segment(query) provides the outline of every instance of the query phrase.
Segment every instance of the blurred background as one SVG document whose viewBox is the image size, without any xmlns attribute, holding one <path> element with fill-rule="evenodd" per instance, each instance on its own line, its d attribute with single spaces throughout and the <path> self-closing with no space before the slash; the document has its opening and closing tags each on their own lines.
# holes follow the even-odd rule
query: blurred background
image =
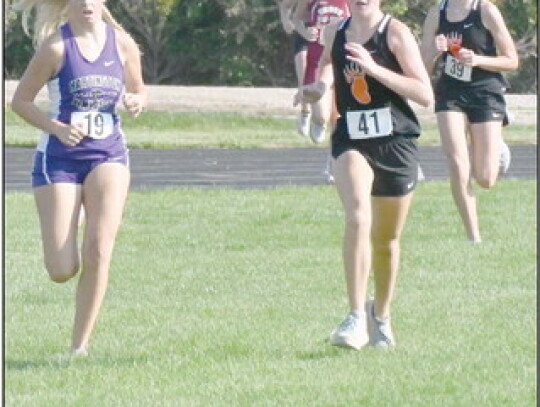
<svg viewBox="0 0 540 407">
<path fill-rule="evenodd" d="M 277 0 L 113 0 L 106 4 L 120 23 L 131 33 L 142 49 L 144 78 L 148 84 L 262 87 L 293 87 L 297 85 L 294 73 L 292 39 L 284 32 L 280 23 Z M 507 76 L 512 86 L 508 93 L 528 94 L 537 92 L 537 0 L 491 0 L 499 6 L 516 44 L 520 57 L 521 66 L 518 71 Z M 9 9 L 9 1 L 4 1 L 4 80 L 15 80 L 20 77 L 33 52 L 31 41 L 23 32 L 19 17 Z M 383 2 L 385 10 L 406 23 L 419 38 L 426 13 L 435 0 L 396 0 Z"/>
</svg>

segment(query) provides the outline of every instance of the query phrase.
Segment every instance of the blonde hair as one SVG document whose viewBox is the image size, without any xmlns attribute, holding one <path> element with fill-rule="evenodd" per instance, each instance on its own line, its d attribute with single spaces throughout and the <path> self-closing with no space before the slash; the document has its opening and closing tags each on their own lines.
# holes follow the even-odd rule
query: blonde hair
<svg viewBox="0 0 540 407">
<path fill-rule="evenodd" d="M 23 28 L 26 34 L 33 39 L 34 46 L 38 47 L 43 41 L 59 29 L 60 26 L 67 21 L 67 16 L 66 12 L 68 0 L 16 0 L 13 6 L 13 10 L 18 11 L 22 13 L 22 22 Z M 103 4 L 102 16 L 104 21 L 118 29 L 125 32 L 123 28 L 112 15 L 106 6 Z M 33 30 L 29 28 L 33 10 L 35 15 L 33 26 Z"/>
</svg>

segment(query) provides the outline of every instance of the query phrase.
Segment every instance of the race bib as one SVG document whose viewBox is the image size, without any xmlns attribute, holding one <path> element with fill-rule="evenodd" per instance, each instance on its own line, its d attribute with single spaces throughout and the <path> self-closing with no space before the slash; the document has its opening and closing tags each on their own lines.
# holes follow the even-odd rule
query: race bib
<svg viewBox="0 0 540 407">
<path fill-rule="evenodd" d="M 446 59 L 445 66 L 445 73 L 449 76 L 461 81 L 467 82 L 471 81 L 472 68 L 470 65 L 466 65 L 461 62 L 451 55 L 448 55 Z"/>
<path fill-rule="evenodd" d="M 84 134 L 95 139 L 103 139 L 111 135 L 114 129 L 114 124 L 112 114 L 99 112 L 72 112 L 71 117 L 71 124 L 80 128 Z"/>
<path fill-rule="evenodd" d="M 380 109 L 357 111 L 350 111 L 346 113 L 346 121 L 350 139 L 356 140 L 380 137 L 389 135 L 392 133 L 393 129 L 390 107 L 380 108 Z"/>
</svg>

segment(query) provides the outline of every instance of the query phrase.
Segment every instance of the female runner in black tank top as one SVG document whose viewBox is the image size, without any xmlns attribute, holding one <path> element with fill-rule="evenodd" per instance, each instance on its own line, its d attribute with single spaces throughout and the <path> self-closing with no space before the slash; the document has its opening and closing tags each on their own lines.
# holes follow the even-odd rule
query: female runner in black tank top
<svg viewBox="0 0 540 407">
<path fill-rule="evenodd" d="M 496 6 L 488 0 L 443 0 L 430 10 L 425 22 L 422 46 L 422 55 L 428 71 L 432 71 L 437 61 L 442 58 L 443 69 L 435 89 L 436 103 L 435 108 L 442 143 L 450 168 L 452 194 L 469 238 L 472 243 L 480 243 L 481 239 L 474 192 L 471 183 L 473 176 L 481 187 L 490 188 L 495 185 L 499 171 L 501 157 L 506 159 L 503 172 L 509 164 L 509 151 L 502 139 L 502 125 L 506 115 L 504 92 L 508 85 L 500 72 L 518 69 L 518 58 L 514 44 L 502 17 Z M 470 155 L 467 144 L 467 130 L 470 134 Z"/>
<path fill-rule="evenodd" d="M 396 345 L 390 326 L 390 307 L 398 270 L 400 251 L 399 242 L 408 212 L 417 175 L 416 139 L 420 131 L 417 121 L 405 99 L 411 99 L 424 106 L 432 104 L 433 96 L 428 75 L 421 61 L 420 52 L 414 37 L 404 24 L 383 14 L 380 8 L 380 0 L 349 0 L 351 18 L 336 29 L 326 32 L 325 47 L 320 64 L 321 73 L 319 82 L 303 87 L 302 97 L 310 102 L 316 100 L 333 85 L 340 118 L 332 136 L 332 153 L 335 158 L 334 172 L 335 182 L 345 213 L 345 232 L 343 242 L 343 253 L 350 312 L 331 334 L 330 344 L 358 349 L 370 342 L 375 346 L 388 347 Z M 366 302 L 369 271 L 373 267 L 375 279 L 375 300 Z"/>
</svg>

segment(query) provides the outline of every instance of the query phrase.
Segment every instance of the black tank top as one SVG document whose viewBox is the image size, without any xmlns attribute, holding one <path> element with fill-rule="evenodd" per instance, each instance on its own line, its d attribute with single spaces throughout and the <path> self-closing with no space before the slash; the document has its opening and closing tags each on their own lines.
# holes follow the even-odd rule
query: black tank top
<svg viewBox="0 0 540 407">
<path fill-rule="evenodd" d="M 451 35 L 461 36 L 462 40 L 461 47 L 471 49 L 475 54 L 487 56 L 496 56 L 497 53 L 493 37 L 489 30 L 483 24 L 481 18 L 481 0 L 475 0 L 468 15 L 464 20 L 457 22 L 450 22 L 447 18 L 447 12 L 448 0 L 441 0 L 440 4 L 439 19 L 439 27 L 436 34 L 443 34 L 448 37 Z M 508 83 L 501 73 L 489 71 L 478 67 L 472 67 L 471 82 L 465 82 L 454 78 L 446 74 L 443 68 L 439 84 L 445 86 L 470 86 L 490 84 L 497 86 L 509 87 Z M 445 52 L 442 59 L 444 64 L 451 53 Z"/>
<path fill-rule="evenodd" d="M 347 112 L 377 109 L 389 107 L 394 135 L 404 135 L 418 137 L 420 133 L 420 126 L 415 114 L 409 105 L 406 99 L 370 76 L 364 74 L 359 66 L 355 63 L 346 59 L 347 52 L 344 47 L 346 40 L 345 33 L 352 19 L 348 18 L 342 22 L 337 31 L 331 51 L 337 109 L 340 116 L 333 137 L 343 138 L 350 138 L 346 120 Z M 370 39 L 363 45 L 370 53 L 375 62 L 397 73 L 402 73 L 402 69 L 387 44 L 387 33 L 391 17 L 386 14 L 381 21 L 376 31 Z"/>
</svg>

